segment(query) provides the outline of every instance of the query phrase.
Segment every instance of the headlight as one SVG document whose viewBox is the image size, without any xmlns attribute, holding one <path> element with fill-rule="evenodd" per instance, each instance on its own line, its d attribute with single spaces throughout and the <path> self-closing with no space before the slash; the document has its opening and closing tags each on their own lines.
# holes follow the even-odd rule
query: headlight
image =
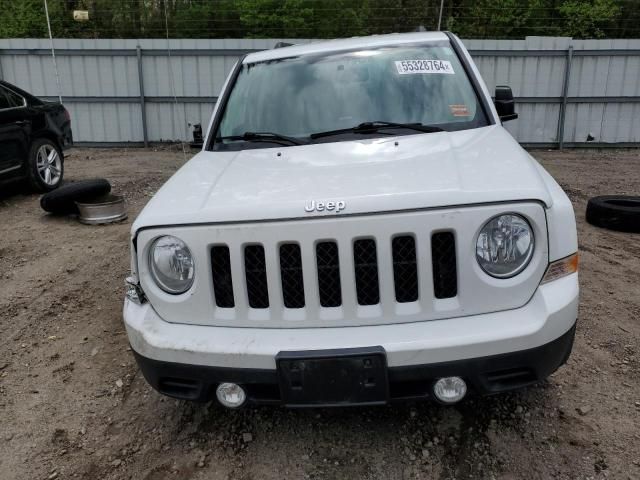
<svg viewBox="0 0 640 480">
<path fill-rule="evenodd" d="M 534 248 L 534 235 L 531 227 L 527 221 L 519 215 L 513 214 L 504 214 L 493 218 L 486 223 L 478 235 L 476 246 L 476 258 L 481 268 L 488 274 L 497 278 L 509 278 L 516 275 L 526 268 L 533 254 Z"/>
<path fill-rule="evenodd" d="M 177 294 L 183 293 L 189 289 L 193 284 L 195 271 L 193 257 L 187 245 L 181 240 L 172 236 L 163 236 L 155 240 L 151 247 L 149 261 L 151 274 L 157 284 L 160 288 L 168 293 Z"/>
</svg>

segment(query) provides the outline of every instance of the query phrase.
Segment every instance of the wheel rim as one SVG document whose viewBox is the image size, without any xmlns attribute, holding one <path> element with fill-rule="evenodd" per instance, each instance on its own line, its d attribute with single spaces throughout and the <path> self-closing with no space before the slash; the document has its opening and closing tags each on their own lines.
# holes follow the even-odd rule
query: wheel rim
<svg viewBox="0 0 640 480">
<path fill-rule="evenodd" d="M 54 186 L 59 182 L 62 174 L 62 162 L 57 150 L 51 145 L 45 144 L 38 149 L 36 158 L 38 175 L 45 184 L 49 186 Z"/>
</svg>

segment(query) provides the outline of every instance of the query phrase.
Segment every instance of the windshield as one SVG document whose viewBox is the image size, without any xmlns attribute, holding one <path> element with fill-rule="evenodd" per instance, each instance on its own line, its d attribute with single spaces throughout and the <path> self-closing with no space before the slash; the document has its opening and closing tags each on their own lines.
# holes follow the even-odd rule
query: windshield
<svg viewBox="0 0 640 480">
<path fill-rule="evenodd" d="M 265 132 L 300 140 L 304 143 L 351 140 L 358 138 L 387 135 L 421 134 L 414 129 L 388 126 L 342 132 L 332 131 L 353 128 L 365 123 L 380 122 L 433 126 L 433 131 L 442 130 L 452 131 L 487 125 L 487 121 L 473 88 L 455 52 L 448 43 L 439 44 L 384 47 L 372 49 L 295 57 L 242 65 L 229 97 L 216 133 L 215 150 L 274 147 L 268 138 L 257 139 L 253 134 L 253 142 L 244 134 Z M 313 136 L 322 132 L 330 135 Z"/>
</svg>

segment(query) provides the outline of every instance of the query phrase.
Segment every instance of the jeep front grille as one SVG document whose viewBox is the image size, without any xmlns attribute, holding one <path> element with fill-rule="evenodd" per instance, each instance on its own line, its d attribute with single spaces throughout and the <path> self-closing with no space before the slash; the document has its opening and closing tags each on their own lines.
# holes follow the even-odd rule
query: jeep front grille
<svg viewBox="0 0 640 480">
<path fill-rule="evenodd" d="M 236 328 L 316 329 L 401 324 L 466 317 L 465 322 L 477 321 L 482 313 L 513 310 L 525 305 L 536 291 L 547 267 L 549 255 L 544 207 L 538 202 L 521 202 L 507 207 L 504 203 L 365 214 L 330 214 L 291 219 L 235 222 L 142 229 L 138 235 L 140 280 L 150 303 L 161 317 L 173 323 Z M 499 282 L 484 273 L 475 260 L 476 234 L 488 220 L 505 211 L 517 211 L 528 218 L 536 230 L 536 249 L 528 268 L 512 280 Z M 146 270 L 148 246 L 160 235 L 174 235 L 187 243 L 196 260 L 193 286 L 186 294 L 173 296 L 159 290 Z M 229 350 L 242 354 L 245 345 L 228 345 Z M 368 345 L 377 340 L 363 335 L 362 343 Z M 318 345 L 322 345 L 321 336 L 332 332 L 318 332 Z M 439 322 L 439 327 L 446 334 L 446 322 Z"/>
<path fill-rule="evenodd" d="M 293 242 L 282 242 L 276 251 L 278 258 L 272 263 L 279 268 L 275 276 L 268 273 L 269 262 L 265 257 L 265 247 L 260 244 L 245 245 L 243 259 L 244 280 L 241 288 L 250 307 L 254 309 L 266 309 L 270 307 L 269 292 L 271 288 L 280 293 L 282 303 L 286 309 L 303 309 L 310 301 L 310 295 L 317 295 L 313 302 L 323 308 L 341 307 L 343 300 L 343 286 L 339 248 L 349 249 L 353 260 L 351 264 L 357 304 L 361 306 L 379 305 L 381 301 L 381 277 L 389 277 L 392 282 L 395 300 L 399 304 L 417 302 L 420 298 L 420 283 L 418 258 L 416 244 L 420 240 L 411 235 L 397 235 L 385 243 L 373 238 L 359 238 L 346 245 L 333 241 L 323 241 L 316 243 L 311 264 L 304 260 L 300 244 Z M 431 236 L 431 270 L 433 278 L 433 296 L 439 300 L 457 296 L 457 277 L 455 236 L 450 232 L 439 232 Z M 238 289 L 238 281 L 232 278 L 232 262 L 228 245 L 216 245 L 211 250 L 211 263 L 215 304 L 222 308 L 234 308 L 234 289 Z M 305 268 L 312 269 L 314 289 L 305 289 Z M 384 251 L 384 257 L 390 260 L 390 271 L 380 266 L 379 250 Z M 276 278 L 278 285 L 268 285 Z"/>
</svg>

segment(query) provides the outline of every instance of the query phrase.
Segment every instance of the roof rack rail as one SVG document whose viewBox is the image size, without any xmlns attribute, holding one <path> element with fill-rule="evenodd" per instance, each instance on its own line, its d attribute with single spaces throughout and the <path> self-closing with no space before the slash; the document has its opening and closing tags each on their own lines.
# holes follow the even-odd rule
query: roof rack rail
<svg viewBox="0 0 640 480">
<path fill-rule="evenodd" d="M 293 43 L 281 42 L 277 42 L 274 46 L 273 48 L 275 49 L 291 46 L 295 45 Z"/>
</svg>

